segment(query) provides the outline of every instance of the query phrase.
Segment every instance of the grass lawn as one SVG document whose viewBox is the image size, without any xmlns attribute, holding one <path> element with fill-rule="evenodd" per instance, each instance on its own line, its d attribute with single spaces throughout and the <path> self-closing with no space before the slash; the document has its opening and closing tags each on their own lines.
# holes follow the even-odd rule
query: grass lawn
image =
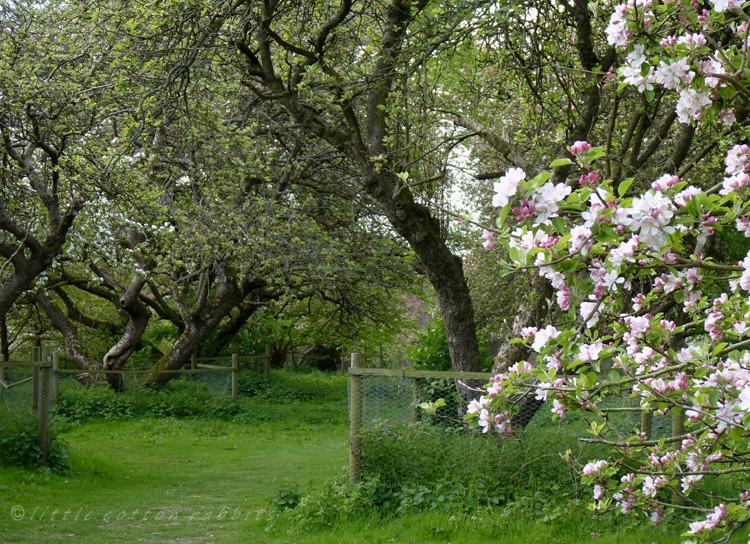
<svg viewBox="0 0 750 544">
<path fill-rule="evenodd" d="M 344 402 L 295 402 L 284 404 L 245 400 L 252 409 L 238 422 L 212 419 L 138 418 L 126 421 L 90 420 L 61 432 L 74 466 L 73 474 L 64 475 L 13 468 L 0 468 L 0 544 L 107 543 L 249 543 L 374 544 L 387 543 L 518 544 L 522 543 L 573 544 L 585 542 L 612 543 L 677 544 L 681 538 L 660 528 L 652 528 L 631 516 L 603 525 L 594 521 L 585 506 L 559 511 L 553 503 L 547 511 L 532 511 L 530 507 L 514 505 L 470 514 L 431 512 L 405 514 L 384 520 L 377 515 L 337 520 L 332 527 L 314 528 L 296 526 L 282 520 L 269 528 L 269 500 L 291 484 L 308 489 L 345 476 L 348 461 L 347 418 Z"/>
<path fill-rule="evenodd" d="M 15 469 L 0 469 L 0 542 L 5 544 L 66 542 L 85 543 L 116 542 L 232 542 L 265 541 L 268 500 L 280 487 L 294 483 L 305 486 L 312 482 L 319 483 L 343 474 L 348 461 L 348 447 L 342 410 L 334 405 L 289 405 L 286 421 L 241 424 L 217 420 L 138 419 L 131 421 L 93 421 L 65 432 L 62 436 L 69 444 L 75 472 L 66 476 Z"/>
</svg>

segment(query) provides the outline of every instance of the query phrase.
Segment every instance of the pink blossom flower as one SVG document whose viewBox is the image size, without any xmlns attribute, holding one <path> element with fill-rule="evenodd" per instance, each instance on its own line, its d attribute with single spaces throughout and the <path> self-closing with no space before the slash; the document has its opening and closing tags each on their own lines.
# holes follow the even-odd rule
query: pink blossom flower
<svg viewBox="0 0 750 544">
<path fill-rule="evenodd" d="M 703 110 L 711 106 L 712 100 L 706 94 L 691 88 L 682 90 L 677 104 L 676 111 L 680 122 L 684 124 L 690 123 L 691 119 L 699 120 L 702 114 Z"/>
<path fill-rule="evenodd" d="M 743 2 L 739 0 L 710 0 L 713 4 L 713 8 L 716 12 L 720 13 L 728 9 L 733 9 L 742 7 Z"/>
<path fill-rule="evenodd" d="M 556 339 L 559 335 L 559 331 L 552 325 L 548 325 L 543 329 L 539 330 L 534 337 L 534 341 L 531 348 L 535 351 L 540 352 L 543 347 L 552 339 Z"/>
<path fill-rule="evenodd" d="M 493 206 L 498 207 L 503 207 L 508 204 L 510 198 L 516 195 L 518 185 L 526 176 L 525 172 L 520 168 L 510 168 L 499 181 L 494 183 L 494 190 L 496 194 L 493 197 Z"/>
</svg>

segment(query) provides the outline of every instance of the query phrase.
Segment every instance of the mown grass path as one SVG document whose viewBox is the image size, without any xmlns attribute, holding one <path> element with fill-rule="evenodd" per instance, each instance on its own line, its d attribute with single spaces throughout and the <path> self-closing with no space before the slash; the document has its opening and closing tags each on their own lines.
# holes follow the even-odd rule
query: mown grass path
<svg viewBox="0 0 750 544">
<path fill-rule="evenodd" d="M 321 406 L 300 408 L 324 415 L 329 411 L 328 423 L 308 424 L 308 416 L 279 422 L 236 423 L 213 420 L 141 419 L 130 421 L 92 421 L 61 435 L 68 442 L 75 469 L 75 474 L 62 476 L 12 469 L 0 469 L 0 540 L 3 544 L 72 542 L 79 544 L 110 542 L 263 542 L 268 500 L 281 486 L 317 484 L 343 474 L 348 460 L 346 430 L 338 410 Z"/>
</svg>

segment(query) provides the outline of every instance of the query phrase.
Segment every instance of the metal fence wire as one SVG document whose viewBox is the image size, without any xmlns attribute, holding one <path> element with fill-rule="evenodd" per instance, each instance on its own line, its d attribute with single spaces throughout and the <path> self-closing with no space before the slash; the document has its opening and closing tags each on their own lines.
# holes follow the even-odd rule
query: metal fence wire
<svg viewBox="0 0 750 544">
<path fill-rule="evenodd" d="M 6 385 L 13 385 L 7 389 L 2 385 L 0 385 L 0 413 L 7 415 L 13 414 L 24 415 L 30 415 L 33 413 L 32 408 L 32 384 L 30 379 L 31 375 L 29 370 L 23 371 L 12 367 L 5 369 L 4 377 L 0 377 Z"/>
<path fill-rule="evenodd" d="M 55 376 L 52 362 L 41 362 L 41 351 L 35 350 L 33 360 L 14 363 L 6 363 L 0 361 L 0 405 L 0 431 L 4 422 L 10 422 L 18 418 L 35 418 L 38 422 L 38 432 L 37 441 L 42 460 L 46 460 L 49 452 L 50 444 L 50 414 L 56 391 Z"/>
<path fill-rule="evenodd" d="M 376 475 L 405 475 L 409 480 L 428 485 L 431 479 L 447 474 L 472 478 L 471 470 L 480 471 L 518 492 L 532 492 L 542 487 L 556 486 L 574 492 L 580 489 L 580 482 L 563 457 L 568 451 L 581 462 L 610 455 L 604 446 L 584 443 L 578 439 L 592 436 L 587 431 L 591 425 L 579 414 L 572 413 L 561 419 L 553 419 L 551 404 L 534 401 L 533 394 L 513 418 L 514 434 L 509 436 L 485 435 L 479 430 L 470 431 L 462 420 L 472 392 L 461 390 L 463 383 L 479 390 L 487 383 L 488 379 L 454 379 L 455 373 L 422 373 L 430 376 L 410 376 L 419 372 L 399 370 L 360 369 L 350 368 L 349 393 L 350 425 L 350 483 L 356 483 Z M 637 398 L 610 398 L 606 403 L 612 410 L 609 419 L 622 433 L 642 429 L 645 420 L 653 427 L 647 434 L 654 439 L 671 436 L 672 426 L 671 414 L 643 418 Z M 444 398 L 445 404 L 432 415 L 421 409 L 419 404 L 439 401 Z"/>
</svg>

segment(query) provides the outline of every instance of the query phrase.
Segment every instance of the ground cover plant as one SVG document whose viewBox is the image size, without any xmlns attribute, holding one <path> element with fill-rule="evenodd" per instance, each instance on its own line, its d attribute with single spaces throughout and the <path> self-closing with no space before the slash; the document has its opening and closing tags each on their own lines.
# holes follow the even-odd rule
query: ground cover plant
<svg viewBox="0 0 750 544">
<path fill-rule="evenodd" d="M 226 378 L 222 379 L 223 387 L 212 386 L 195 379 L 174 380 L 161 389 L 142 389 L 132 387 L 118 393 L 107 387 L 84 387 L 70 379 L 61 383 L 60 400 L 54 409 L 55 417 L 62 423 L 74 423 L 92 419 L 130 419 L 143 416 L 188 418 L 201 417 L 241 420 L 273 417 L 274 410 L 280 410 L 282 405 L 303 401 L 315 403 L 342 401 L 346 395 L 346 377 L 339 374 L 324 373 L 316 370 L 303 374 L 290 370 L 274 370 L 270 380 L 251 371 L 241 373 L 238 380 L 239 402 L 233 402 L 230 396 L 215 392 L 227 390 Z M 268 405 L 269 409 L 258 411 L 256 407 L 263 404 Z"/>
<path fill-rule="evenodd" d="M 644 537 L 639 541 L 670 544 L 676 541 L 666 528 L 655 530 L 645 521 L 637 526 L 615 521 L 602 526 L 581 500 L 551 483 L 512 502 L 484 500 L 471 471 L 487 458 L 480 455 L 450 481 L 431 482 L 441 471 L 436 452 L 452 442 L 439 434 L 457 431 L 425 424 L 426 430 L 402 428 L 402 438 L 392 443 L 389 433 L 372 431 L 368 449 L 374 458 L 369 467 L 373 474 L 357 487 L 345 483 L 348 454 L 345 380 L 340 376 L 290 373 L 287 383 L 279 372 L 279 391 L 286 396 L 289 383 L 304 384 L 320 393 L 317 400 L 240 399 L 243 412 L 233 416 L 212 417 L 207 413 L 184 417 L 128 412 L 125 418 L 105 418 L 97 411 L 111 405 L 102 404 L 99 392 L 89 391 L 75 400 L 82 407 L 87 399 L 96 410 L 78 410 L 79 418 L 58 417 L 56 424 L 71 461 L 66 471 L 59 473 L 41 467 L 0 466 L 0 541 L 8 544 L 70 540 L 82 543 L 191 540 L 201 542 L 335 543 L 340 542 L 438 542 L 471 543 L 500 538 L 499 542 L 532 542 L 544 534 L 547 541 L 573 544 L 597 531 L 602 542 L 615 542 L 628 532 Z M 174 385 L 164 395 L 174 395 L 177 406 L 192 383 Z M 394 455 L 407 456 L 409 463 L 400 465 Z M 482 449 L 463 449 L 461 454 L 474 455 Z M 480 437 L 475 447 L 489 442 Z M 487 485 L 484 492 L 496 492 Z"/>
</svg>

